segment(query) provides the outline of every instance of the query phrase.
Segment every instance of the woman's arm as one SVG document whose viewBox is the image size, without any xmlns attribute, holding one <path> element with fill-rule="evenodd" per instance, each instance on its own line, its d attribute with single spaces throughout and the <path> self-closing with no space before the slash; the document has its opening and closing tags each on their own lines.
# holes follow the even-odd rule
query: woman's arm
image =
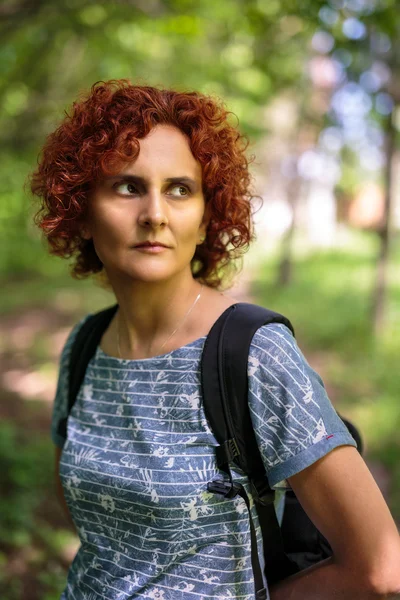
<svg viewBox="0 0 400 600">
<path fill-rule="evenodd" d="M 354 447 L 340 446 L 299 473 L 289 478 L 289 482 L 306 512 L 321 532 L 329 541 L 333 550 L 333 557 L 274 586 L 270 590 L 271 600 L 351 600 L 400 599 L 400 540 L 398 531 L 380 491 L 365 463 Z"/>
</svg>

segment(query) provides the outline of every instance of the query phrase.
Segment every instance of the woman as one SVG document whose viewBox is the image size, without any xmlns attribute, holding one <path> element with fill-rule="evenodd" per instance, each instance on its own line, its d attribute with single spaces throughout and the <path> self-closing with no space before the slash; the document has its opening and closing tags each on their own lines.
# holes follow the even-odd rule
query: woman
<svg viewBox="0 0 400 600">
<path fill-rule="evenodd" d="M 73 275 L 80 277 L 98 273 L 113 291 L 119 307 L 88 366 L 85 379 L 69 417 L 66 439 L 57 434 L 57 424 L 66 414 L 70 348 L 83 321 L 74 327 L 63 349 L 52 423 L 52 436 L 56 446 L 56 471 L 61 497 L 82 543 L 70 568 L 62 600 L 144 598 L 165 600 L 221 598 L 252 599 L 254 591 L 250 553 L 249 521 L 242 498 L 227 499 L 206 492 L 206 483 L 218 472 L 214 450 L 216 441 L 208 426 L 201 404 L 199 369 L 202 348 L 213 323 L 235 300 L 220 293 L 235 260 L 252 239 L 250 178 L 244 138 L 228 121 L 229 114 L 219 102 L 195 92 L 185 93 L 133 85 L 127 80 L 96 83 L 47 141 L 37 170 L 32 177 L 32 192 L 44 200 L 36 221 L 46 234 L 52 253 L 67 257 L 76 255 Z M 333 558 L 270 588 L 272 600 L 360 599 L 396 597 L 400 587 L 400 552 L 398 532 L 376 484 L 356 450 L 355 443 L 331 405 L 319 376 L 310 368 L 289 330 L 281 323 L 262 326 L 253 337 L 249 358 L 249 402 L 253 423 L 271 486 L 291 485 L 307 512 L 333 547 Z"/>
</svg>

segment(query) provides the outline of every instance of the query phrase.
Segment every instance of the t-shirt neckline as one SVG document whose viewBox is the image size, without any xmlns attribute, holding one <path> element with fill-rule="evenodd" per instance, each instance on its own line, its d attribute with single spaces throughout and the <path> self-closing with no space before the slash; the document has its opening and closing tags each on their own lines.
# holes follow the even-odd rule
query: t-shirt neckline
<svg viewBox="0 0 400 600">
<path fill-rule="evenodd" d="M 128 359 L 112 356 L 106 353 L 101 349 L 100 345 L 97 346 L 96 352 L 96 356 L 105 359 L 116 361 L 119 363 L 130 364 L 128 363 L 135 364 L 157 360 L 164 360 L 194 345 L 198 344 L 201 340 L 205 340 L 207 336 L 204 335 L 184 345 L 174 349 L 166 353 L 152 357 L 137 359 Z"/>
</svg>

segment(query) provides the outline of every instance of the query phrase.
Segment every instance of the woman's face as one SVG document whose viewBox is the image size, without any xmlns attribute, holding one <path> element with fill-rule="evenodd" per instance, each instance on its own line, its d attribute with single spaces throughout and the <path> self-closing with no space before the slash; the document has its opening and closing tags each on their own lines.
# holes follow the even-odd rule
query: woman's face
<svg viewBox="0 0 400 600">
<path fill-rule="evenodd" d="M 190 268 L 190 263 L 206 229 L 205 214 L 205 202 L 202 191 L 202 179 L 201 166 L 192 155 L 187 138 L 179 129 L 169 125 L 158 125 L 144 138 L 140 140 L 140 152 L 136 160 L 122 169 L 118 175 L 106 178 L 97 184 L 89 201 L 88 216 L 82 234 L 87 239 L 92 238 L 96 252 L 103 264 L 110 280 L 117 278 L 154 282 L 159 282 L 169 279 Z M 168 246 L 157 252 L 145 251 L 134 246 L 145 241 L 159 242 Z"/>
</svg>

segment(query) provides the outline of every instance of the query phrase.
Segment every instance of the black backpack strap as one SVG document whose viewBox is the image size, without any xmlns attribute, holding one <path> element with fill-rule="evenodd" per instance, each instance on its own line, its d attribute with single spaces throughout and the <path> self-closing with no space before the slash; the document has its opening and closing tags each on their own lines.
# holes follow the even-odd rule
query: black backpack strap
<svg viewBox="0 0 400 600">
<path fill-rule="evenodd" d="M 219 445 L 216 449 L 218 467 L 229 475 L 229 482 L 214 481 L 208 484 L 209 491 L 230 497 L 239 494 L 244 498 L 249 509 L 249 501 L 243 486 L 232 481 L 229 463 L 233 462 L 247 474 L 251 483 L 256 507 L 263 535 L 263 543 L 265 571 L 269 585 L 297 571 L 296 567 L 285 554 L 281 532 L 274 506 L 275 493 L 269 486 L 251 420 L 248 404 L 248 383 L 247 372 L 248 358 L 251 341 L 258 328 L 267 323 L 283 323 L 295 334 L 289 320 L 279 314 L 259 306 L 247 303 L 238 303 L 228 308 L 218 319 L 208 334 L 203 350 L 201 371 L 204 411 Z M 256 597 L 261 599 L 266 596 L 258 555 L 254 524 L 249 510 L 251 534 L 251 548 Z"/>
<path fill-rule="evenodd" d="M 68 416 L 75 402 L 78 393 L 84 378 L 87 367 L 90 360 L 93 356 L 104 332 L 107 328 L 119 305 L 116 304 L 111 307 L 89 316 L 78 331 L 72 346 L 69 363 L 68 412 L 66 417 L 60 421 L 57 432 L 65 439 L 67 435 L 67 424 Z"/>
<path fill-rule="evenodd" d="M 222 446 L 221 452 L 225 453 L 225 458 L 234 462 L 247 473 L 256 477 L 260 474 L 265 474 L 265 471 L 253 428 L 247 400 L 248 388 L 247 368 L 250 345 L 255 333 L 262 325 L 270 323 L 284 323 L 294 333 L 291 322 L 283 316 L 260 306 L 248 303 L 237 303 L 228 308 L 215 323 L 208 335 L 203 349 L 202 372 L 208 377 L 203 383 L 203 392 L 212 398 L 218 390 L 222 403 L 217 407 L 213 404 L 210 419 L 213 419 L 213 432 L 218 440 L 226 441 Z M 218 365 L 218 370 L 213 369 L 213 365 Z M 234 450 L 235 456 L 231 455 Z"/>
</svg>

